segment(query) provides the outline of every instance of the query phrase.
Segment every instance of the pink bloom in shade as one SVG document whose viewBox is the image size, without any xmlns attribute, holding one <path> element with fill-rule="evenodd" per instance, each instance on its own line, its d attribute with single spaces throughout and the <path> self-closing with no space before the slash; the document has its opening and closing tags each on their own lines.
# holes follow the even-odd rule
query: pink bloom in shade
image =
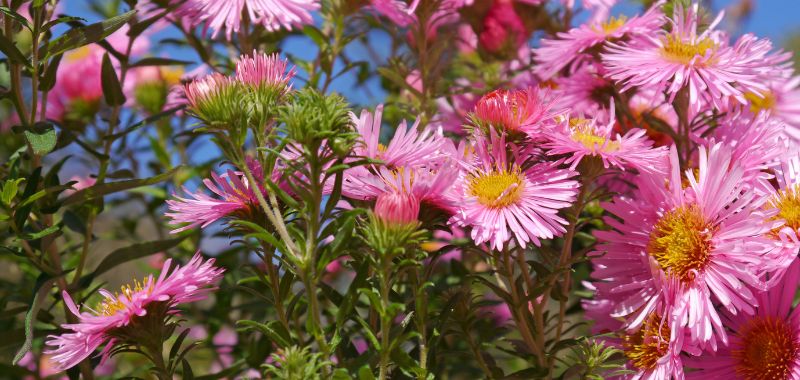
<svg viewBox="0 0 800 380">
<path fill-rule="evenodd" d="M 603 341 L 606 345 L 621 349 L 626 359 L 625 369 L 632 373 L 611 378 L 653 380 L 684 379 L 681 352 L 685 345 L 686 334 L 682 329 L 676 328 L 679 324 L 675 316 L 686 312 L 688 302 L 678 297 L 666 297 L 658 303 L 652 312 L 646 314 L 638 327 L 628 329 L 620 319 L 611 316 L 618 301 L 614 293 L 606 294 L 602 293 L 591 283 L 584 283 L 588 289 L 595 291 L 595 299 L 582 301 L 586 318 L 594 322 L 591 330 L 593 334 L 601 336 L 597 339 Z M 670 280 L 665 287 L 667 294 L 676 295 L 681 291 L 680 282 Z M 672 300 L 680 302 L 677 304 L 669 304 Z"/>
<path fill-rule="evenodd" d="M 320 8 L 319 0 L 187 0 L 178 10 L 178 15 L 192 21 L 194 25 L 202 25 L 213 30 L 212 38 L 216 37 L 225 28 L 227 39 L 231 39 L 234 33 L 238 33 L 242 26 L 243 12 L 247 12 L 246 16 L 252 23 L 263 27 L 271 33 L 282 29 L 291 30 L 295 27 L 313 23 L 312 13 Z"/>
<path fill-rule="evenodd" d="M 533 50 L 537 64 L 535 72 L 541 79 L 549 79 L 571 63 L 584 61 L 593 54 L 593 48 L 604 45 L 611 40 L 650 34 L 660 29 L 664 21 L 659 5 L 655 5 L 642 15 L 633 17 L 629 19 L 623 16 L 588 22 L 566 32 L 561 32 L 556 34 L 557 39 L 542 39 L 540 47 Z"/>
<path fill-rule="evenodd" d="M 492 126 L 501 132 L 510 133 L 523 133 L 532 138 L 538 138 L 546 127 L 545 123 L 553 119 L 560 112 L 552 110 L 554 100 L 548 91 L 542 91 L 534 87 L 521 90 L 495 90 L 485 95 L 477 102 L 473 115 L 474 124 Z"/>
<path fill-rule="evenodd" d="M 76 192 L 87 188 L 92 186 L 96 183 L 97 179 L 93 177 L 87 177 L 75 175 L 70 178 L 68 182 L 75 182 L 71 187 L 71 189 L 68 189 L 63 192 L 64 196 L 68 196 Z"/>
<path fill-rule="evenodd" d="M 731 338 L 729 344 L 714 351 L 706 350 L 696 357 L 688 357 L 685 361 L 686 367 L 694 369 L 686 374 L 686 379 L 754 379 L 758 380 L 787 379 L 795 380 L 800 379 L 800 309 L 792 306 L 796 290 L 800 284 L 800 261 L 795 260 L 779 283 L 769 290 L 757 293 L 758 306 L 752 315 L 724 312 L 721 320 L 730 331 Z"/>
<path fill-rule="evenodd" d="M 480 308 L 480 313 L 485 315 L 491 319 L 493 323 L 497 326 L 501 326 L 507 323 L 512 320 L 512 313 L 507 303 L 499 301 L 495 298 L 491 298 L 487 301 L 493 301 L 493 304 L 484 306 Z"/>
<path fill-rule="evenodd" d="M 457 29 L 458 33 L 457 39 L 456 43 L 459 51 L 466 54 L 474 52 L 477 48 L 478 44 L 478 37 L 471 25 L 467 23 L 459 24 Z"/>
<path fill-rule="evenodd" d="M 466 90 L 480 90 L 481 85 L 469 82 L 463 79 L 459 79 L 455 81 L 459 87 L 464 89 L 460 93 L 454 94 L 447 97 L 437 98 L 436 103 L 438 108 L 438 112 L 433 119 L 433 123 L 441 127 L 443 131 L 459 135 L 465 134 L 464 124 L 469 114 L 474 108 L 480 96 Z"/>
<path fill-rule="evenodd" d="M 630 169 L 636 169 L 642 172 L 651 172 L 658 173 L 664 171 L 663 165 L 667 151 L 665 147 L 653 147 L 653 143 L 646 136 L 646 130 L 637 128 L 627 131 L 624 135 L 614 134 L 615 123 L 613 103 L 609 112 L 611 121 L 602 124 L 597 116 L 593 119 L 576 118 L 567 116 L 563 117 L 558 127 L 549 134 L 549 142 L 542 146 L 548 150 L 548 155 L 570 155 L 566 160 L 574 170 L 585 157 L 595 157 L 600 159 L 606 169 L 612 166 L 623 170 Z"/>
<path fill-rule="evenodd" d="M 450 194 L 453 183 L 459 174 L 458 168 L 452 163 L 447 162 L 438 168 L 409 168 L 403 167 L 392 170 L 382 167 L 377 174 L 373 174 L 363 167 L 348 170 L 345 175 L 342 193 L 349 198 L 361 200 L 374 200 L 386 193 L 407 193 L 413 195 L 418 201 L 426 206 L 442 210 L 449 214 L 455 213 L 455 207 Z"/>
<path fill-rule="evenodd" d="M 387 18 L 398 26 L 405 27 L 416 21 L 414 13 L 420 1 L 421 0 L 413 0 L 410 4 L 403 0 L 370 0 L 370 4 L 367 8 Z"/>
<path fill-rule="evenodd" d="M 387 146 L 379 143 L 383 105 L 379 105 L 373 114 L 365 110 L 362 111 L 360 117 L 350 114 L 358 132 L 361 136 L 361 142 L 353 149 L 356 155 L 383 161 L 387 167 L 415 167 L 441 160 L 446 154 L 444 150 L 448 141 L 440 130 L 434 131 L 427 128 L 421 133 L 418 132 L 419 119 L 409 129 L 404 121 L 398 126 L 392 139 Z"/>
<path fill-rule="evenodd" d="M 203 184 L 215 195 L 209 195 L 202 191 L 191 192 L 184 187 L 185 197 L 173 195 L 174 199 L 166 200 L 170 212 L 164 214 L 171 219 L 170 224 L 179 225 L 187 223 L 183 226 L 175 229 L 170 233 L 177 233 L 197 227 L 203 228 L 220 219 L 235 215 L 249 218 L 254 214 L 261 213 L 256 194 L 243 173 L 228 170 L 225 174 L 220 175 L 212 173 L 212 179 L 204 179 Z M 261 167 L 255 160 L 249 160 L 250 167 L 258 181 L 261 173 Z"/>
<path fill-rule="evenodd" d="M 568 76 L 555 78 L 553 81 L 555 85 L 553 92 L 555 100 L 554 107 L 560 109 L 570 109 L 572 113 L 594 115 L 607 107 L 612 94 L 612 83 L 603 77 L 603 70 L 602 66 L 592 63 L 587 63 L 578 68 Z"/>
<path fill-rule="evenodd" d="M 105 299 L 91 313 L 81 312 L 67 292 L 63 293 L 64 301 L 72 313 L 79 318 L 79 323 L 62 325 L 63 329 L 72 331 L 56 336 L 49 336 L 46 344 L 53 348 L 46 351 L 61 370 L 71 368 L 86 358 L 102 345 L 107 344 L 102 353 L 104 361 L 117 343 L 128 344 L 120 340 L 126 327 L 134 325 L 148 315 L 157 318 L 165 318 L 178 313 L 177 305 L 205 299 L 209 293 L 216 289 L 215 285 L 222 277 L 224 270 L 214 266 L 214 259 L 203 260 L 199 252 L 184 266 L 171 267 L 172 259 L 166 261 L 160 275 L 156 280 L 151 274 L 141 282 L 137 282 L 132 286 L 123 286 L 120 294 L 112 294 L 105 290 L 99 290 Z"/>
<path fill-rule="evenodd" d="M 745 92 L 762 93 L 768 90 L 760 78 L 780 70 L 777 65 L 786 60 L 786 54 L 771 54 L 772 46 L 769 40 L 759 39 L 749 34 L 740 37 L 733 46 L 728 45 L 726 35 L 713 29 L 721 21 L 722 13 L 703 33 L 698 35 L 697 4 L 685 11 L 681 6 L 676 6 L 672 21 L 672 32 L 659 30 L 647 35 L 642 35 L 625 44 L 607 43 L 607 53 L 601 55 L 608 70 L 609 77 L 624 84 L 623 91 L 633 87 L 649 88 L 658 92 L 667 91 L 671 103 L 681 89 L 687 88 L 691 109 L 696 112 L 701 106 L 701 99 L 710 102 L 717 108 L 723 108 L 730 97 L 746 105 Z"/>
<path fill-rule="evenodd" d="M 281 94 L 291 89 L 289 82 L 295 75 L 296 71 L 294 66 L 287 71 L 288 64 L 288 60 L 283 59 L 276 53 L 271 54 L 259 53 L 254 50 L 252 56 L 242 55 L 237 62 L 234 76 L 235 80 L 246 85 L 256 87 L 265 87 L 277 89 Z"/>
<path fill-rule="evenodd" d="M 482 24 L 482 28 L 478 38 L 481 47 L 491 53 L 498 53 L 505 50 L 516 51 L 520 46 L 524 45 L 530 33 L 525 26 L 522 20 L 515 10 L 511 0 L 494 0 Z"/>
<path fill-rule="evenodd" d="M 745 97 L 748 101 L 750 110 L 753 114 L 757 114 L 763 111 L 768 111 L 771 116 L 787 123 L 786 134 L 796 141 L 800 141 L 800 76 L 793 77 L 770 80 L 767 84 L 769 91 L 757 94 L 753 93 L 746 93 Z"/>
<path fill-rule="evenodd" d="M 558 210 L 569 207 L 575 199 L 579 183 L 569 178 L 576 175 L 575 171 L 559 169 L 560 162 L 547 162 L 530 165 L 524 165 L 519 156 L 519 150 L 512 145 L 509 157 L 505 137 L 492 131 L 489 138 L 481 134 L 477 135 L 474 144 L 475 156 L 463 164 L 465 169 L 459 176 L 454 186 L 453 201 L 458 210 L 448 223 L 458 226 L 471 228 L 471 237 L 476 244 L 489 243 L 491 248 L 502 249 L 512 237 L 518 246 L 524 247 L 530 242 L 539 247 L 541 239 L 550 239 L 563 233 L 566 221 L 558 215 Z"/>
<path fill-rule="evenodd" d="M 413 193 L 398 191 L 392 191 L 380 194 L 377 198 L 373 210 L 377 218 L 386 223 L 392 225 L 406 225 L 416 223 L 418 219 L 420 210 L 420 201 Z"/>
<path fill-rule="evenodd" d="M 688 331 L 690 344 L 715 348 L 719 339 L 727 345 L 727 334 L 718 314 L 718 308 L 735 313 L 752 313 L 757 303 L 753 290 L 764 288 L 764 274 L 779 272 L 785 269 L 782 246 L 767 236 L 768 232 L 780 227 L 784 222 L 772 219 L 777 212 L 762 209 L 768 195 L 757 194 L 749 184 L 742 181 L 744 170 L 733 158 L 731 148 L 718 143 L 707 149 L 700 146 L 698 173 L 687 170 L 685 179 L 680 176 L 677 152 L 674 146 L 670 152 L 670 168 L 665 179 L 663 174 L 640 174 L 635 197 L 620 196 L 602 206 L 614 216 L 603 219 L 614 230 L 593 232 L 599 242 L 593 257 L 594 270 L 591 275 L 600 294 L 613 294 L 615 302 L 610 315 L 615 318 L 627 318 L 626 329 L 638 329 L 659 304 L 686 305 L 685 309 L 675 312 L 676 325 L 672 329 Z M 667 284 L 680 282 L 680 291 L 669 291 Z"/>
<path fill-rule="evenodd" d="M 714 130 L 711 138 L 706 141 L 707 145 L 714 142 L 721 142 L 733 148 L 733 158 L 745 170 L 744 180 L 750 181 L 756 178 L 768 179 L 772 177 L 765 172 L 770 166 L 776 163 L 787 150 L 787 140 L 785 136 L 786 125 L 778 119 L 772 118 L 766 111 L 751 117 L 743 115 L 741 111 L 731 111 L 718 120 L 718 125 Z M 704 134 L 704 129 L 694 130 L 694 134 L 699 135 Z M 695 137 L 695 140 L 703 141 L 703 139 Z"/>
</svg>

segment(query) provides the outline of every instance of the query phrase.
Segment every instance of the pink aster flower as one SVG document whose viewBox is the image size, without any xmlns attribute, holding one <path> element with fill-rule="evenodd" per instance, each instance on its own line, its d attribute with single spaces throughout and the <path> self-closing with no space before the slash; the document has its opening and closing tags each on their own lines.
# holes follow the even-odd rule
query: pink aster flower
<svg viewBox="0 0 800 380">
<path fill-rule="evenodd" d="M 387 146 L 379 143 L 383 105 L 379 105 L 373 114 L 365 110 L 361 111 L 360 118 L 351 113 L 351 117 L 362 140 L 353 150 L 356 155 L 383 161 L 387 167 L 415 167 L 445 158 L 448 141 L 439 129 L 435 131 L 427 128 L 422 133 L 418 132 L 419 119 L 409 129 L 404 121 L 398 126 L 392 139 Z"/>
<path fill-rule="evenodd" d="M 760 78 L 776 70 L 775 66 L 785 58 L 784 54 L 771 54 L 772 44 L 767 40 L 759 39 L 749 34 L 740 37 L 733 46 L 729 45 L 725 34 L 714 30 L 724 14 L 719 15 L 703 33 L 698 34 L 698 4 L 686 10 L 676 4 L 674 17 L 670 20 L 672 32 L 658 30 L 623 44 L 608 43 L 607 53 L 601 55 L 611 78 L 624 84 L 623 91 L 633 87 L 648 88 L 660 92 L 665 90 L 670 96 L 670 103 L 682 89 L 687 88 L 689 101 L 693 111 L 698 111 L 701 105 L 701 98 L 719 108 L 723 108 L 728 98 L 734 98 L 742 104 L 746 103 L 744 92 L 758 93 L 767 91 L 767 87 L 762 84 Z"/>
<path fill-rule="evenodd" d="M 661 302 L 673 305 L 686 304 L 685 309 L 675 311 L 676 329 L 687 331 L 689 344 L 716 348 L 718 339 L 727 345 L 728 337 L 717 310 L 752 314 L 757 303 L 754 290 L 765 288 L 764 275 L 784 270 L 781 246 L 765 235 L 770 231 L 781 226 L 782 221 L 771 219 L 777 212 L 761 209 L 767 195 L 759 195 L 742 179 L 744 171 L 732 157 L 731 149 L 720 143 L 709 148 L 700 147 L 698 173 L 687 170 L 685 180 L 680 177 L 677 153 L 674 146 L 670 153 L 671 168 L 665 181 L 664 175 L 641 174 L 635 197 L 619 197 L 602 206 L 617 218 L 608 217 L 604 220 L 614 230 L 593 232 L 600 242 L 593 255 L 595 285 L 600 294 L 613 294 L 615 301 L 611 316 L 615 318 L 626 318 L 626 329 L 638 329 Z M 668 284 L 680 282 L 680 291 L 669 291 Z"/>
<path fill-rule="evenodd" d="M 521 133 L 525 134 L 532 138 L 537 138 L 546 127 L 545 123 L 553 119 L 559 112 L 553 110 L 552 104 L 554 100 L 548 91 L 541 91 L 537 88 L 533 87 L 522 90 L 496 90 L 484 95 L 477 103 L 472 118 L 474 124 L 480 127 L 494 127 L 497 131 L 510 134 Z M 484 133 L 489 132 L 483 128 Z"/>
<path fill-rule="evenodd" d="M 780 283 L 768 290 L 757 294 L 758 306 L 753 315 L 724 312 L 721 321 L 730 331 L 731 338 L 729 344 L 714 351 L 706 350 L 696 357 L 685 359 L 686 367 L 694 369 L 686 374 L 686 379 L 800 379 L 800 308 L 792 307 L 796 290 L 800 284 L 800 261 L 795 260 Z"/>
<path fill-rule="evenodd" d="M 549 142 L 542 146 L 548 150 L 548 155 L 570 155 L 566 160 L 574 170 L 585 157 L 595 157 L 600 159 L 606 169 L 613 166 L 623 170 L 630 169 L 636 169 L 642 172 L 664 172 L 663 164 L 666 156 L 666 147 L 653 147 L 653 143 L 646 136 L 646 130 L 637 128 L 630 129 L 624 135 L 614 134 L 615 123 L 613 103 L 609 112 L 610 118 L 609 123 L 601 123 L 598 116 L 590 120 L 582 118 L 563 117 L 560 125 L 549 134 Z"/>
<path fill-rule="evenodd" d="M 372 10 L 381 15 L 384 16 L 398 26 L 405 27 L 412 23 L 416 20 L 414 13 L 418 5 L 420 0 L 413 0 L 410 4 L 403 0 L 370 0 L 370 4 L 367 9 Z"/>
<path fill-rule="evenodd" d="M 214 259 L 203 260 L 199 252 L 184 266 L 171 267 L 171 259 L 164 263 L 160 276 L 156 279 L 151 275 L 132 286 L 128 285 L 122 287 L 121 294 L 112 294 L 105 290 L 99 290 L 105 299 L 91 312 L 81 312 L 67 292 L 63 293 L 64 301 L 72 313 L 78 317 L 78 323 L 61 325 L 63 329 L 71 331 L 57 336 L 48 336 L 47 345 L 54 348 L 46 351 L 61 370 L 71 368 L 86 358 L 102 345 L 107 344 L 101 354 L 107 358 L 116 345 L 138 343 L 125 341 L 126 327 L 132 327 L 140 331 L 138 324 L 146 318 L 159 318 L 164 324 L 170 316 L 178 313 L 177 305 L 205 299 L 209 293 L 216 289 L 215 285 L 221 278 L 224 270 L 214 266 Z"/>
<path fill-rule="evenodd" d="M 236 63 L 236 69 L 234 75 L 235 80 L 248 86 L 259 88 L 264 87 L 276 89 L 281 94 L 292 89 L 289 82 L 294 76 L 296 71 L 295 67 L 291 67 L 287 73 L 288 60 L 282 58 L 276 53 L 271 54 L 259 53 L 254 50 L 252 56 L 242 55 Z"/>
<path fill-rule="evenodd" d="M 630 19 L 624 16 L 614 17 L 600 21 L 592 21 L 572 29 L 567 32 L 561 32 L 556 35 L 558 39 L 543 39 L 539 48 L 533 49 L 538 63 L 534 72 L 542 79 L 548 79 L 572 63 L 578 61 L 584 61 L 587 56 L 591 54 L 593 48 L 606 45 L 607 41 L 650 34 L 661 28 L 664 22 L 663 16 L 660 10 L 660 5 L 656 5 L 640 16 L 635 16 Z"/>
<path fill-rule="evenodd" d="M 687 302 L 679 297 L 666 297 L 659 302 L 649 314 L 644 315 L 638 327 L 626 329 L 623 321 L 612 316 L 615 306 L 619 301 L 614 293 L 606 294 L 600 291 L 591 282 L 583 284 L 590 290 L 595 291 L 595 298 L 582 302 L 586 318 L 593 321 L 592 334 L 600 335 L 599 339 L 609 346 L 616 347 L 622 351 L 626 360 L 625 367 L 630 373 L 614 378 L 636 380 L 684 379 L 681 353 L 685 339 L 685 334 L 674 317 L 686 311 Z M 667 294 L 676 295 L 680 290 L 680 282 L 671 280 L 666 287 Z M 679 304 L 670 304 L 676 300 Z"/>
<path fill-rule="evenodd" d="M 212 196 L 201 190 L 193 193 L 184 187 L 185 198 L 174 194 L 174 198 L 166 201 L 170 211 L 164 214 L 171 219 L 170 224 L 175 225 L 187 224 L 173 230 L 173 234 L 197 227 L 204 228 L 216 221 L 226 217 L 235 216 L 250 219 L 262 212 L 253 188 L 248 182 L 243 173 L 229 170 L 225 174 L 219 175 L 212 172 L 212 178 L 202 180 L 205 187 L 213 193 Z M 248 163 L 257 180 L 261 180 L 261 166 L 255 161 L 251 159 Z"/>
<path fill-rule="evenodd" d="M 746 93 L 744 95 L 748 102 L 750 111 L 754 114 L 758 114 L 763 111 L 768 111 L 771 117 L 777 118 L 787 124 L 786 133 L 791 138 L 796 141 L 800 141 L 800 76 L 785 78 L 777 78 L 767 82 L 768 91 L 760 93 Z"/>
<path fill-rule="evenodd" d="M 493 0 L 488 12 L 482 23 L 482 28 L 478 38 L 481 47 L 491 53 L 500 53 L 504 51 L 516 52 L 527 40 L 530 32 L 526 27 L 522 19 L 517 13 L 511 0 Z"/>
<path fill-rule="evenodd" d="M 454 186 L 454 203 L 458 210 L 450 220 L 451 224 L 471 228 L 471 236 L 476 244 L 489 243 L 491 248 L 500 250 L 513 237 L 519 247 L 524 247 L 530 242 L 537 246 L 541 243 L 540 239 L 550 239 L 563 233 L 566 221 L 557 214 L 559 210 L 570 206 L 575 199 L 579 183 L 569 178 L 576 175 L 575 171 L 559 169 L 560 162 L 547 162 L 530 165 L 523 165 L 517 149 L 512 147 L 512 156 L 508 154 L 505 139 L 492 131 L 489 138 L 479 133 L 474 143 L 475 153 L 473 159 L 464 163 L 465 169 L 459 176 Z"/>
<path fill-rule="evenodd" d="M 375 175 L 363 167 L 357 167 L 347 171 L 345 176 L 342 193 L 348 198 L 371 201 L 376 199 L 385 193 L 408 193 L 414 195 L 418 201 L 427 206 L 442 210 L 450 214 L 455 211 L 455 207 L 450 196 L 451 187 L 459 174 L 458 168 L 452 163 L 448 162 L 437 168 L 430 168 L 426 167 L 416 168 L 401 167 L 391 170 L 387 168 L 381 168 Z"/>
<path fill-rule="evenodd" d="M 599 112 L 607 107 L 612 95 L 613 83 L 602 76 L 604 71 L 601 65 L 590 62 L 582 65 L 565 77 L 558 77 L 553 80 L 555 87 L 553 91 L 556 100 L 554 106 L 559 109 L 570 109 L 572 113 L 578 114 L 593 115 Z"/>
<path fill-rule="evenodd" d="M 413 193 L 401 191 L 389 191 L 381 194 L 377 197 L 374 208 L 374 212 L 376 217 L 386 223 L 393 225 L 406 225 L 416 223 L 418 219 L 420 210 L 420 201 Z"/>
<path fill-rule="evenodd" d="M 214 38 L 225 28 L 226 36 L 230 41 L 234 33 L 238 33 L 242 26 L 243 12 L 247 12 L 246 16 L 252 23 L 262 26 L 268 31 L 272 32 L 282 29 L 292 30 L 296 26 L 311 24 L 313 20 L 311 13 L 320 7 L 319 0 L 188 0 L 180 6 L 177 13 L 185 19 L 192 21 L 194 25 L 202 25 L 213 30 L 212 38 Z"/>
</svg>

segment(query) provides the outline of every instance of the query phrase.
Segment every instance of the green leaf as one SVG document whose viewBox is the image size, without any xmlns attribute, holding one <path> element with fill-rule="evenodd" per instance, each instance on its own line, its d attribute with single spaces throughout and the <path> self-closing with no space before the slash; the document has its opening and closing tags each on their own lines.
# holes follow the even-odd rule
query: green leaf
<svg viewBox="0 0 800 380">
<path fill-rule="evenodd" d="M 23 16 L 7 7 L 3 6 L 0 6 L 0 13 L 6 14 L 7 15 L 11 17 L 18 22 L 24 27 L 28 29 L 28 30 L 32 30 L 31 26 L 27 19 Z"/>
<path fill-rule="evenodd" d="M 156 253 L 165 251 L 176 246 L 185 239 L 189 235 L 184 235 L 175 238 L 134 244 L 130 246 L 118 249 L 114 251 L 104 258 L 91 274 L 86 275 L 80 280 L 82 284 L 88 284 L 97 276 L 123 263 L 133 260 L 151 255 Z"/>
<path fill-rule="evenodd" d="M 50 152 L 56 146 L 57 140 L 57 135 L 55 129 L 52 124 L 44 122 L 38 122 L 29 130 L 24 130 L 24 135 L 31 146 L 35 155 L 44 155 Z"/>
<path fill-rule="evenodd" d="M 25 240 L 35 240 L 49 235 L 57 232 L 61 230 L 62 226 L 61 224 L 56 224 L 58 225 L 51 226 L 43 230 L 31 234 L 27 234 L 23 236 Z"/>
<path fill-rule="evenodd" d="M 30 63 L 23 53 L 16 47 L 15 43 L 10 40 L 4 35 L 0 33 L 0 52 L 4 53 L 12 63 L 18 63 L 30 67 Z"/>
<path fill-rule="evenodd" d="M 17 194 L 19 189 L 19 185 L 25 178 L 19 178 L 17 179 L 10 179 L 6 181 L 3 185 L 2 194 L 1 198 L 4 205 L 10 205 L 11 201 L 14 199 Z"/>
<path fill-rule="evenodd" d="M 159 57 L 146 57 L 134 63 L 129 66 L 131 68 L 137 67 L 156 66 L 184 65 L 188 65 L 194 62 L 181 60 Z"/>
<path fill-rule="evenodd" d="M 40 287 L 36 291 L 30 308 L 25 318 L 25 340 L 22 347 L 17 352 L 12 362 L 15 366 L 32 347 L 33 333 L 33 323 L 39 311 L 46 300 L 55 278 L 51 278 L 42 282 Z"/>
<path fill-rule="evenodd" d="M 104 95 L 106 102 L 109 106 L 120 106 L 125 103 L 126 99 L 124 94 L 118 77 L 117 76 L 116 70 L 112 64 L 108 52 L 103 56 L 101 72 L 101 82 Z"/>
<path fill-rule="evenodd" d="M 171 177 L 182 167 L 178 166 L 164 173 L 145 179 L 137 179 L 98 184 L 81 190 L 74 193 L 64 200 L 63 205 L 65 206 L 77 203 L 81 203 L 87 200 L 94 199 L 105 195 L 163 182 Z"/>
<path fill-rule="evenodd" d="M 61 61 L 63 55 L 57 55 L 51 59 L 44 74 L 40 79 L 39 86 L 39 91 L 49 91 L 55 86 L 56 78 L 57 71 Z"/>
<path fill-rule="evenodd" d="M 130 18 L 136 13 L 136 10 L 132 10 L 125 13 L 97 23 L 86 26 L 71 29 L 58 38 L 50 42 L 46 48 L 46 54 L 41 54 L 46 59 L 61 54 L 67 51 L 100 41 L 104 39 L 127 23 Z"/>
<path fill-rule="evenodd" d="M 265 324 L 250 320 L 241 320 L 236 322 L 237 326 L 249 330 L 255 330 L 259 331 L 283 348 L 291 346 L 291 338 L 289 334 L 278 321 L 272 321 Z"/>
</svg>

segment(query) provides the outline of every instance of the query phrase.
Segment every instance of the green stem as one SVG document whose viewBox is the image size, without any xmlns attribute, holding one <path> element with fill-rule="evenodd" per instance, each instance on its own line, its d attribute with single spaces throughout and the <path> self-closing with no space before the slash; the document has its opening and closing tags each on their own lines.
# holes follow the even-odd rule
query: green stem
<svg viewBox="0 0 800 380">
<path fill-rule="evenodd" d="M 381 324 L 380 328 L 381 334 L 381 346 L 379 370 L 379 380 L 386 380 L 388 377 L 388 370 L 390 355 L 390 343 L 391 345 L 390 334 L 392 317 L 389 313 L 390 304 L 389 295 L 391 288 L 390 276 L 391 274 L 391 259 L 382 255 L 380 260 L 381 262 L 380 286 L 381 304 L 383 311 L 381 318 Z"/>
</svg>

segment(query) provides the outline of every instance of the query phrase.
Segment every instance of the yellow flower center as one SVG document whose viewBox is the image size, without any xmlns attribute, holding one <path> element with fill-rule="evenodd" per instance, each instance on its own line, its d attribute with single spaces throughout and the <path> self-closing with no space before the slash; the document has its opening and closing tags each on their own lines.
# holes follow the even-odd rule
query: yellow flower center
<svg viewBox="0 0 800 380">
<path fill-rule="evenodd" d="M 610 34 L 616 31 L 626 23 L 628 17 L 621 15 L 617 17 L 612 17 L 607 21 L 601 24 L 600 25 L 600 29 L 606 34 Z"/>
<path fill-rule="evenodd" d="M 590 120 L 579 118 L 572 118 L 568 121 L 573 132 L 571 136 L 573 140 L 580 143 L 594 152 L 599 151 L 610 153 L 618 151 L 620 147 L 620 143 L 617 141 L 610 141 L 605 135 L 600 133 L 592 124 Z"/>
<path fill-rule="evenodd" d="M 152 291 L 152 282 L 134 280 L 134 285 L 123 285 L 120 289 L 120 293 L 115 293 L 114 298 L 105 298 L 96 308 L 96 315 L 113 316 L 118 312 L 126 308 L 125 303 L 122 302 L 123 298 L 129 302 L 132 298 L 133 294 L 144 290 L 145 285 L 148 286 L 146 290 L 148 294 Z"/>
<path fill-rule="evenodd" d="M 699 271 L 703 270 L 708 263 L 712 248 L 711 237 L 711 228 L 705 221 L 699 207 L 694 205 L 678 207 L 666 213 L 659 219 L 650 235 L 650 239 L 647 248 L 649 254 L 654 257 L 664 272 L 675 276 L 685 283 L 691 282 Z"/>
<path fill-rule="evenodd" d="M 782 190 L 768 201 L 765 206 L 766 210 L 778 209 L 778 213 L 772 220 L 781 219 L 785 221 L 785 225 L 796 231 L 800 228 L 800 185 L 795 185 L 795 186 Z"/>
<path fill-rule="evenodd" d="M 669 348 L 670 330 L 666 323 L 662 323 L 662 319 L 659 315 L 654 313 L 649 316 L 639 331 L 623 337 L 623 344 L 624 354 L 635 368 L 645 370 L 654 368 L 660 358 L 661 358 L 667 353 Z"/>
<path fill-rule="evenodd" d="M 800 344 L 795 337 L 796 333 L 792 327 L 783 320 L 772 317 L 753 317 L 740 333 L 741 346 L 731 351 L 737 363 L 736 372 L 740 378 L 751 380 L 774 380 L 791 378 L 794 362 L 800 352 Z"/>
<path fill-rule="evenodd" d="M 522 194 L 524 186 L 523 177 L 519 170 L 508 171 L 503 170 L 472 175 L 469 181 L 469 191 L 470 195 L 477 197 L 479 203 L 485 206 L 495 208 L 505 207 L 518 201 Z"/>
<path fill-rule="evenodd" d="M 65 58 L 70 62 L 78 61 L 83 59 L 87 57 L 91 54 L 91 50 L 88 45 L 79 48 L 65 53 Z"/>
<path fill-rule="evenodd" d="M 773 110 L 776 104 L 776 100 L 775 96 L 772 92 L 768 92 L 764 94 L 758 94 L 750 92 L 744 94 L 745 98 L 750 102 L 750 109 L 752 113 L 757 114 L 762 111 L 769 110 Z"/>
<path fill-rule="evenodd" d="M 671 61 L 683 64 L 689 64 L 698 56 L 704 56 L 709 49 L 712 50 L 712 56 L 718 47 L 718 46 L 715 42 L 707 38 L 692 43 L 683 41 L 680 37 L 669 35 L 664 41 L 663 46 L 661 49 L 662 56 Z"/>
</svg>

